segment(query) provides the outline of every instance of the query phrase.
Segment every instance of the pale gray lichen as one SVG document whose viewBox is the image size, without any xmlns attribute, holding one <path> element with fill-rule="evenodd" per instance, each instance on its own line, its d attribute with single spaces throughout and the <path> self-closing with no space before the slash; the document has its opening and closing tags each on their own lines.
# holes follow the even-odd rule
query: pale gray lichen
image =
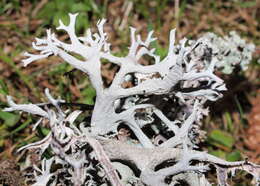
<svg viewBox="0 0 260 186">
<path fill-rule="evenodd" d="M 252 55 L 255 49 L 255 45 L 251 43 L 246 43 L 246 41 L 241 38 L 240 37 L 235 31 L 231 31 L 228 36 L 222 37 L 220 37 L 213 33 L 209 33 L 205 34 L 199 39 L 201 42 L 205 42 L 206 45 L 202 46 L 207 48 L 208 49 L 198 47 L 197 50 L 195 50 L 193 55 L 198 56 L 203 54 L 205 58 L 204 60 L 207 64 L 207 61 L 212 59 L 206 59 L 209 58 L 216 58 L 218 62 L 216 63 L 216 67 L 224 73 L 227 74 L 231 74 L 236 66 L 239 66 L 242 70 L 246 70 L 247 69 L 249 64 L 252 59 Z"/>
<path fill-rule="evenodd" d="M 45 92 L 48 102 L 41 104 L 16 104 L 8 97 L 9 108 L 4 111 L 13 111 L 18 110 L 38 115 L 42 118 L 34 127 L 39 126 L 42 121 L 48 121 L 50 130 L 49 134 L 42 140 L 25 146 L 20 149 L 40 149 L 41 154 L 49 147 L 55 159 L 43 160 L 42 169 L 34 168 L 41 174 L 35 174 L 36 185 L 46 184 L 67 185 L 108 185 L 108 181 L 112 186 L 133 185 L 137 186 L 146 185 L 153 186 L 178 184 L 183 181 L 190 185 L 210 185 L 203 173 L 209 170 L 209 165 L 214 165 L 217 169 L 219 185 L 226 185 L 227 173 L 238 169 L 242 169 L 253 175 L 257 181 L 260 176 L 260 166 L 254 164 L 247 161 L 228 162 L 203 152 L 195 150 L 203 134 L 200 127 L 203 116 L 208 114 L 208 109 L 203 107 L 206 101 L 215 101 L 222 97 L 222 91 L 226 90 L 223 80 L 214 74 L 215 70 L 225 63 L 224 59 L 212 54 L 220 47 L 209 39 L 202 38 L 189 44 L 186 39 L 181 40 L 179 45 L 175 46 L 175 29 L 170 32 L 168 55 L 163 59 L 156 55 L 154 50 L 150 45 L 155 39 L 150 31 L 146 40 L 142 40 L 140 35 L 136 35 L 136 30 L 131 27 L 131 43 L 128 54 L 124 57 L 118 57 L 110 53 L 110 44 L 107 39 L 107 34 L 103 31 L 104 19 L 97 23 L 98 32 L 92 34 L 89 28 L 86 37 L 76 37 L 75 29 L 76 14 L 70 14 L 70 22 L 67 27 L 60 21 L 59 29 L 63 29 L 68 33 L 71 43 L 60 42 L 51 31 L 47 30 L 47 39 L 36 39 L 32 46 L 41 54 L 32 54 L 26 53 L 27 59 L 23 60 L 25 66 L 39 59 L 53 55 L 57 55 L 77 69 L 86 73 L 96 91 L 96 98 L 90 124 L 80 123 L 75 122 L 81 111 L 64 112 L 60 106 L 62 100 L 53 98 L 47 88 Z M 101 59 L 105 59 L 121 67 L 109 87 L 105 88 L 101 74 Z M 123 123 L 132 134 L 125 140 L 119 141 L 119 129 Z M 138 62 L 145 54 L 155 59 L 153 64 L 145 66 Z M 134 87 L 124 88 L 121 84 L 130 80 L 135 82 Z M 238 39 L 234 34 L 229 41 L 240 45 L 244 42 L 234 40 Z M 237 58 L 239 63 L 246 63 L 243 59 L 250 60 L 246 53 L 247 58 Z M 60 166 L 51 173 L 50 169 L 51 164 Z M 83 56 L 81 60 L 73 56 L 73 53 Z M 115 167 L 111 161 L 118 162 Z M 124 167 L 118 163 L 125 163 Z M 170 182 L 165 181 L 170 177 Z M 233 50 L 232 55 L 237 53 Z M 46 175 L 43 180 L 42 175 Z"/>
</svg>

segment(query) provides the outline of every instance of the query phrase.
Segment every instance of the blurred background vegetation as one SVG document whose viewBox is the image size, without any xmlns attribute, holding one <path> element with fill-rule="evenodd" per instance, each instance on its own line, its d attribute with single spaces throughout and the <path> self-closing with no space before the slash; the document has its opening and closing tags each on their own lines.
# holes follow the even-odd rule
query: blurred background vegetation
<svg viewBox="0 0 260 186">
<path fill-rule="evenodd" d="M 26 69 L 22 67 L 23 52 L 32 51 L 31 44 L 35 37 L 44 37 L 47 28 L 55 29 L 58 25 L 58 20 L 61 19 L 68 24 L 68 13 L 79 13 L 76 26 L 77 34 L 85 35 L 85 30 L 90 27 L 94 29 L 97 21 L 102 18 L 107 18 L 105 29 L 109 36 L 109 40 L 112 44 L 112 51 L 120 56 L 126 54 L 129 43 L 129 26 L 136 27 L 138 32 L 143 36 L 153 29 L 158 40 L 154 46 L 157 50 L 157 54 L 163 57 L 167 54 L 168 37 L 169 31 L 173 28 L 177 28 L 177 40 L 185 37 L 194 39 L 207 32 L 213 32 L 221 36 L 227 35 L 230 31 L 234 30 L 244 39 L 257 45 L 253 60 L 246 71 L 236 71 L 229 76 L 218 73 L 227 83 L 228 91 L 224 93 L 224 97 L 216 103 L 209 103 L 211 114 L 205 119 L 203 128 L 207 131 L 207 138 L 200 148 L 208 149 L 210 153 L 230 161 L 234 161 L 248 158 L 256 163 L 260 163 L 260 80 L 260 67 L 259 63 L 260 51 L 260 0 L 148 0 L 11 0 L 1 0 L 0 7 L 0 109 L 6 106 L 6 95 L 11 95 L 19 103 L 26 103 L 31 102 L 35 103 L 44 101 L 43 90 L 48 87 L 55 96 L 60 96 L 68 102 L 92 104 L 95 92 L 83 74 L 78 71 L 71 71 L 72 67 L 65 63 L 60 59 L 54 56 L 29 65 Z M 39 139 L 49 132 L 45 127 L 39 128 L 36 132 L 32 132 L 32 124 L 38 120 L 25 114 L 15 113 L 5 113 L 0 110 L 0 168 L 2 167 L 1 161 L 8 159 L 16 162 L 20 162 L 23 154 L 17 154 L 16 148 Z M 105 62 L 102 66 L 102 74 L 105 81 L 108 85 L 117 69 L 111 64 Z M 67 41 L 68 36 L 63 32 L 57 32 L 59 39 Z M 249 179 L 241 176 L 239 183 L 247 183 Z"/>
</svg>

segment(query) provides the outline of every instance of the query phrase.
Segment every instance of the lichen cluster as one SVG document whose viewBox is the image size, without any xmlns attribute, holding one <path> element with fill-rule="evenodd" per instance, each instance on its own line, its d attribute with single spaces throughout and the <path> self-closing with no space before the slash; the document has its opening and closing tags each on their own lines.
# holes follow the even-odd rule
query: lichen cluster
<svg viewBox="0 0 260 186">
<path fill-rule="evenodd" d="M 96 99 L 90 123 L 77 123 L 77 117 L 81 114 L 80 110 L 64 110 L 62 106 L 65 100 L 55 99 L 46 88 L 45 92 L 48 102 L 40 104 L 16 104 L 8 97 L 9 108 L 4 111 L 13 111 L 18 110 L 38 115 L 41 119 L 34 125 L 34 129 L 43 123 L 47 122 L 50 129 L 49 134 L 42 140 L 25 146 L 19 150 L 30 149 L 38 149 L 41 155 L 48 147 L 53 156 L 50 160 L 43 158 L 41 168 L 35 167 L 35 185 L 108 185 L 108 181 L 113 185 L 147 185 L 151 186 L 166 185 L 176 185 L 184 183 L 191 185 L 210 185 L 204 173 L 215 166 L 217 174 L 219 185 L 227 185 L 227 174 L 238 169 L 242 169 L 253 175 L 258 182 L 260 175 L 260 167 L 248 161 L 228 162 L 198 150 L 197 144 L 203 140 L 205 134 L 200 128 L 202 118 L 208 114 L 208 109 L 204 106 L 207 101 L 215 101 L 222 97 L 222 91 L 226 90 L 224 81 L 213 73 L 220 68 L 226 73 L 230 73 L 235 65 L 239 64 L 244 68 L 251 58 L 250 53 L 253 49 L 253 45 L 248 45 L 232 32 L 230 37 L 222 39 L 211 34 L 202 37 L 195 41 L 187 42 L 187 39 L 182 39 L 178 45 L 174 45 L 175 39 L 175 30 L 170 31 L 168 55 L 162 60 L 150 45 L 155 39 L 150 31 L 144 41 L 134 28 L 130 28 L 131 34 L 131 43 L 128 54 L 123 57 L 114 56 L 111 52 L 107 34 L 103 31 L 104 20 L 99 21 L 97 25 L 97 33 L 92 33 L 89 28 L 85 37 L 76 37 L 75 28 L 76 14 L 70 14 L 70 22 L 67 27 L 60 20 L 60 25 L 57 29 L 65 30 L 69 36 L 71 43 L 65 43 L 57 39 L 55 35 L 48 29 L 46 39 L 36 39 L 33 46 L 40 54 L 25 54 L 28 58 L 23 61 L 25 67 L 34 61 L 54 55 L 58 56 L 75 68 L 86 73 L 96 91 Z M 101 75 L 101 62 L 102 58 L 120 67 L 109 87 L 105 87 Z M 140 59 L 145 56 L 153 57 L 153 62 L 145 66 L 140 64 Z M 123 86 L 127 81 L 132 85 L 127 88 Z M 74 54 L 80 55 L 81 59 L 77 58 Z"/>
</svg>

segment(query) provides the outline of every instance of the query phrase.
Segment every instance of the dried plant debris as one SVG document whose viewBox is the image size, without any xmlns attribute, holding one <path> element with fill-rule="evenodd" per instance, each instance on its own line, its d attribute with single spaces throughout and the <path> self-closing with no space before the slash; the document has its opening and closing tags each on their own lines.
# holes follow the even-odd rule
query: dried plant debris
<svg viewBox="0 0 260 186">
<path fill-rule="evenodd" d="M 40 54 L 26 53 L 27 59 L 23 59 L 24 67 L 37 60 L 54 55 L 58 56 L 75 68 L 87 74 L 96 92 L 96 99 L 90 123 L 77 123 L 77 118 L 81 114 L 80 110 L 72 111 L 68 110 L 64 111 L 61 105 L 64 101 L 53 97 L 47 88 L 45 94 L 49 102 L 41 104 L 16 104 L 8 97 L 9 108 L 4 111 L 22 111 L 37 115 L 45 120 L 49 121 L 50 132 L 40 141 L 24 146 L 19 150 L 30 149 L 39 149 L 42 155 L 48 148 L 52 153 L 52 158 L 48 159 L 42 158 L 41 165 L 34 165 L 35 185 L 110 185 L 147 185 L 151 186 L 166 185 L 176 185 L 184 183 L 191 185 L 211 185 L 205 176 L 205 172 L 209 171 L 212 165 L 216 168 L 219 185 L 227 185 L 227 174 L 239 169 L 249 172 L 258 183 L 260 174 L 260 166 L 247 161 L 230 162 L 220 159 L 205 152 L 199 151 L 197 146 L 205 133 L 200 129 L 202 118 L 208 114 L 208 110 L 204 105 L 206 101 L 215 101 L 222 97 L 222 91 L 226 90 L 223 80 L 213 73 L 223 63 L 230 65 L 226 58 L 215 54 L 216 48 L 213 41 L 203 37 L 195 41 L 188 43 L 186 39 L 181 40 L 179 45 L 174 46 L 175 38 L 175 30 L 170 31 L 168 54 L 162 60 L 149 45 L 157 39 L 152 36 L 153 32 L 149 32 L 146 39 L 142 40 L 134 28 L 130 28 L 131 36 L 131 43 L 128 54 L 124 57 L 115 56 L 110 51 L 110 45 L 107 34 L 103 30 L 105 19 L 100 20 L 97 24 L 97 33 L 92 33 L 89 28 L 85 37 L 76 37 L 75 30 L 76 14 L 70 14 L 70 22 L 66 27 L 61 20 L 58 29 L 65 30 L 69 35 L 71 42 L 65 43 L 57 39 L 52 31 L 47 29 L 47 37 L 42 39 L 37 38 L 32 45 Z M 101 58 L 120 67 L 109 86 L 105 87 L 102 77 L 101 68 Z M 146 66 L 139 63 L 144 56 L 148 56 L 154 59 L 154 63 Z M 127 81 L 132 81 L 133 86 L 127 87 L 123 85 Z M 167 107 L 159 103 L 172 102 Z M 33 128 L 40 126 L 42 119 Z M 240 60 L 235 63 L 243 62 Z"/>
<path fill-rule="evenodd" d="M 12 160 L 4 160 L 0 162 L 0 185 L 14 185 L 21 186 L 25 185 L 23 183 L 24 181 L 20 171 L 19 170 L 19 166 Z"/>
<path fill-rule="evenodd" d="M 260 90 L 257 91 L 258 95 L 252 101 L 252 105 L 253 105 L 252 109 L 248 117 L 249 127 L 246 134 L 248 136 L 245 141 L 246 145 L 253 151 L 254 151 L 254 154 L 258 154 L 259 156 L 260 150 L 259 144 L 260 142 L 260 138 L 259 134 L 260 130 Z"/>
</svg>

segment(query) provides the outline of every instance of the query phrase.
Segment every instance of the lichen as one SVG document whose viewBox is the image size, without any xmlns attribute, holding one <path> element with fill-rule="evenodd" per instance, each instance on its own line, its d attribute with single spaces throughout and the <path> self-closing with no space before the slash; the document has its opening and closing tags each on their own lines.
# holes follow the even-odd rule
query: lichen
<svg viewBox="0 0 260 186">
<path fill-rule="evenodd" d="M 224 81 L 213 73 L 218 69 L 224 67 L 224 72 L 228 74 L 235 64 L 240 64 L 243 69 L 251 58 L 249 54 L 253 49 L 253 45 L 247 45 L 232 32 L 230 37 L 222 39 L 210 34 L 190 43 L 185 39 L 181 40 L 179 45 L 175 45 L 175 30 L 170 31 L 168 55 L 161 60 L 150 45 L 155 39 L 150 31 L 146 39 L 142 40 L 134 28 L 130 28 L 131 36 L 131 43 L 128 54 L 123 57 L 117 57 L 111 53 L 107 34 L 103 31 L 104 20 L 97 22 L 97 33 L 92 33 L 88 28 L 86 37 L 77 37 L 75 33 L 75 23 L 77 14 L 70 14 L 70 22 L 67 27 L 60 20 L 60 25 L 57 29 L 66 30 L 72 43 L 65 43 L 57 39 L 51 30 L 47 30 L 47 37 L 43 39 L 37 39 L 32 45 L 40 54 L 25 54 L 28 58 L 23 61 L 25 67 L 34 61 L 54 55 L 58 56 L 75 68 L 87 74 L 96 92 L 96 98 L 90 124 L 76 122 L 77 117 L 81 114 L 81 110 L 69 111 L 63 111 L 61 105 L 65 101 L 53 98 L 47 88 L 45 92 L 48 102 L 40 104 L 15 104 L 9 96 L 7 100 L 10 106 L 4 111 L 12 111 L 19 110 L 37 115 L 42 118 L 33 128 L 37 127 L 44 121 L 48 121 L 50 131 L 48 135 L 40 141 L 24 146 L 19 150 L 30 149 L 39 149 L 41 154 L 49 147 L 54 157 L 48 160 L 42 159 L 42 165 L 41 170 L 35 166 L 35 185 L 49 184 L 64 185 L 105 185 L 109 183 L 113 185 L 149 185 L 153 186 L 186 183 L 192 185 L 210 185 L 204 174 L 212 165 L 216 167 L 219 184 L 226 185 L 227 173 L 236 169 L 242 169 L 251 174 L 259 181 L 260 167 L 248 161 L 228 162 L 197 150 L 197 145 L 203 138 L 204 133 L 200 128 L 202 118 L 208 114 L 208 109 L 204 106 L 207 101 L 215 101 L 222 97 L 222 91 L 226 90 Z M 101 75 L 101 58 L 119 66 L 120 68 L 109 87 L 105 87 Z M 122 124 L 132 134 L 126 137 L 121 141 L 119 137 L 119 129 Z M 139 64 L 140 59 L 145 55 L 154 58 L 154 63 L 146 66 Z M 134 79 L 134 85 L 129 88 L 124 88 L 123 83 Z M 81 60 L 76 58 L 73 53 L 82 56 Z M 243 52 L 238 55 L 239 47 L 243 47 Z M 115 166 L 111 161 L 124 164 Z M 52 172 L 51 165 L 58 165 Z"/>
</svg>

